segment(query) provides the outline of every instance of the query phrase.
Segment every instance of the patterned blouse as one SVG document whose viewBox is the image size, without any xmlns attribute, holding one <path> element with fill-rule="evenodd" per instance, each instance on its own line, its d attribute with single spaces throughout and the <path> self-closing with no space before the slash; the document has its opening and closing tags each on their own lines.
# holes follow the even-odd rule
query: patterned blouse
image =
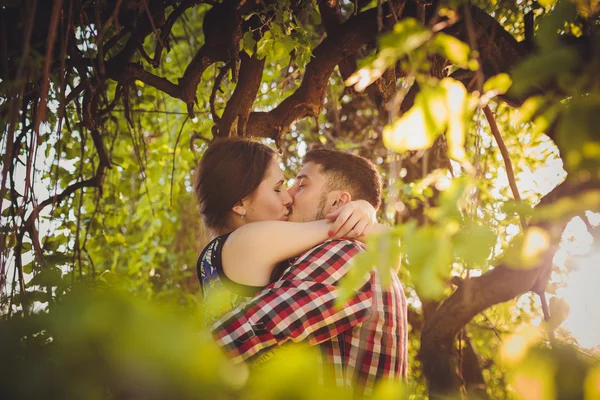
<svg viewBox="0 0 600 400">
<path fill-rule="evenodd" d="M 225 275 L 222 267 L 221 258 L 222 247 L 230 233 L 228 233 L 212 240 L 203 250 L 198 259 L 196 269 L 201 286 L 204 315 L 204 323 L 206 327 L 212 326 L 222 315 L 235 308 L 240 304 L 250 299 L 261 291 L 263 287 L 258 287 L 243 285 L 232 281 Z"/>
</svg>

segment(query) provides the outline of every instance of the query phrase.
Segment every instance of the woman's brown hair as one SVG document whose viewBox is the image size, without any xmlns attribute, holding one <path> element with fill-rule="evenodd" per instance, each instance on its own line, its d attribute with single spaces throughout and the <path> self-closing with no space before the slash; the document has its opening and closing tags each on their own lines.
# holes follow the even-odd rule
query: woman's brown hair
<svg viewBox="0 0 600 400">
<path fill-rule="evenodd" d="M 210 228 L 218 230 L 225 227 L 227 213 L 238 203 L 243 199 L 251 195 L 264 179 L 270 163 L 276 154 L 273 149 L 258 142 L 245 139 L 229 138 L 215 140 L 205 152 L 196 170 L 194 188 L 200 207 L 200 212 L 206 225 Z"/>
</svg>

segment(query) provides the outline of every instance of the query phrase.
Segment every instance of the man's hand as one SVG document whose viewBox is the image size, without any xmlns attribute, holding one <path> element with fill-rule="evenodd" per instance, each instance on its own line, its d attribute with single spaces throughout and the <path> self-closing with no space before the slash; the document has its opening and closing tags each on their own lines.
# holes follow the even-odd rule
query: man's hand
<svg viewBox="0 0 600 400">
<path fill-rule="evenodd" d="M 376 211 L 370 203 L 364 200 L 358 200 L 350 202 L 326 215 L 327 219 L 334 221 L 329 231 L 329 236 L 336 239 L 343 238 L 355 239 L 361 237 L 369 227 L 372 227 L 376 222 Z"/>
</svg>

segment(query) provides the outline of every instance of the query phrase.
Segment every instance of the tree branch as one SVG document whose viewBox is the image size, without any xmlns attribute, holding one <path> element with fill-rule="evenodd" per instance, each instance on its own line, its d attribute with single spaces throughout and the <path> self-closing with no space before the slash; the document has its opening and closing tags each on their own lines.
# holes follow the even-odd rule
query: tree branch
<svg viewBox="0 0 600 400">
<path fill-rule="evenodd" d="M 333 36 L 337 34 L 343 22 L 342 16 L 340 10 L 339 2 L 336 0 L 319 0 L 318 4 L 322 19 L 322 24 L 328 36 Z M 354 58 L 349 55 L 349 56 L 343 58 L 339 64 L 339 70 L 343 80 L 345 80 L 351 76 L 355 71 L 357 66 Z"/>
<path fill-rule="evenodd" d="M 173 10 L 169 15 L 166 21 L 160 29 L 160 35 L 157 41 L 156 48 L 155 48 L 153 64 L 156 68 L 159 65 L 163 49 L 166 47 L 167 41 L 173 27 L 178 18 L 187 10 L 191 7 L 197 4 L 203 2 L 200 0 L 186 0 L 181 2 L 178 7 Z"/>
<path fill-rule="evenodd" d="M 521 198 L 516 182 L 514 171 L 508 150 L 502 138 L 494 116 L 488 104 L 482 109 L 490 126 L 490 129 L 497 143 L 503 159 L 509 183 L 514 199 L 520 202 Z M 524 216 L 520 215 L 519 216 L 523 233 L 527 228 L 527 222 Z"/>
<path fill-rule="evenodd" d="M 267 137 L 278 140 L 283 132 L 287 130 L 294 122 L 302 118 L 317 116 L 322 109 L 329 79 L 335 68 L 347 55 L 352 54 L 362 46 L 372 41 L 377 35 L 376 9 L 370 9 L 350 19 L 340 27 L 336 34 L 326 37 L 314 51 L 314 57 L 308 65 L 300 87 L 291 95 L 270 112 L 252 112 L 248 121 L 246 133 L 248 136 Z"/>
<path fill-rule="evenodd" d="M 40 90 L 40 101 L 38 105 L 38 109 L 36 115 L 36 120 L 34 124 L 34 130 L 38 131 L 40 123 L 46 120 L 46 108 L 48 97 L 50 78 L 50 69 L 56 36 L 57 36 L 59 17 L 61 12 L 62 4 L 62 0 L 55 0 L 53 6 L 50 21 L 43 72 L 42 82 Z"/>
<path fill-rule="evenodd" d="M 432 317 L 428 319 L 422 333 L 420 355 L 430 394 L 435 399 L 447 394 L 458 392 L 461 383 L 459 379 L 454 341 L 458 333 L 475 315 L 492 306 L 512 299 L 529 291 L 535 283 L 541 269 L 547 264 L 551 264 L 562 230 L 568 221 L 561 221 L 561 223 L 552 225 L 547 223 L 538 224 L 550 230 L 554 240 L 541 258 L 541 262 L 537 266 L 527 269 L 514 269 L 502 264 L 482 276 L 465 280 L 450 297 L 443 302 Z M 598 183 L 591 181 L 580 183 L 565 181 L 540 200 L 540 206 L 551 204 L 566 196 L 572 196 L 587 190 L 598 188 Z"/>
<path fill-rule="evenodd" d="M 461 375 L 465 383 L 468 398 L 480 399 L 481 400 L 489 398 L 486 391 L 486 386 L 482 371 L 480 360 L 470 339 L 468 334 L 465 328 L 465 334 L 463 337 L 464 342 L 463 351 L 463 361 L 461 367 Z"/>
<path fill-rule="evenodd" d="M 139 64 L 129 62 L 136 49 L 134 34 L 123 50 L 116 56 L 107 62 L 107 76 L 123 85 L 134 80 L 139 80 L 175 98 L 183 100 L 187 105 L 188 114 L 192 119 L 194 115 L 193 107 L 196 100 L 196 91 L 202 75 L 206 68 L 216 62 L 221 61 L 225 62 L 237 56 L 237 48 L 241 35 L 241 27 L 242 19 L 235 0 L 229 0 L 217 4 L 207 12 L 204 19 L 203 28 L 205 39 L 205 43 L 197 52 L 176 84 L 165 78 L 157 76 L 147 71 Z M 151 24 L 147 22 L 136 33 L 142 38 L 152 32 Z M 172 21 L 168 20 L 165 24 L 173 24 L 178 16 L 176 13 Z M 179 16 L 184 12 L 182 8 Z M 235 48 L 235 54 L 231 51 Z"/>
<path fill-rule="evenodd" d="M 222 82 L 226 75 L 229 70 L 229 64 L 225 64 L 221 69 L 214 80 L 213 86 L 209 100 L 209 104 L 210 110 L 214 123 L 217 124 L 221 118 L 217 114 L 215 106 L 216 96 L 220 88 Z"/>
<path fill-rule="evenodd" d="M 264 58 L 260 60 L 256 57 L 256 53 L 253 57 L 249 57 L 245 52 L 241 52 L 241 65 L 238 82 L 233 94 L 229 100 L 218 125 L 218 134 L 223 137 L 230 136 L 236 136 L 233 132 L 237 132 L 237 136 L 246 136 L 246 125 L 252 110 L 252 106 L 256 98 L 261 81 L 265 62 Z M 238 123 L 237 126 L 233 126 L 237 118 Z"/>
</svg>

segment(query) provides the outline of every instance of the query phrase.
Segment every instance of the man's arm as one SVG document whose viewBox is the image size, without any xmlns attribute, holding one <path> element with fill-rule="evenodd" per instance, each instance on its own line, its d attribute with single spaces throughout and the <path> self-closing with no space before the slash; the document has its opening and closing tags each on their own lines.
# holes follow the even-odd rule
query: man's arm
<svg viewBox="0 0 600 400">
<path fill-rule="evenodd" d="M 306 340 L 311 344 L 317 344 L 332 338 L 365 320 L 371 308 L 372 298 L 370 282 L 366 276 L 366 282 L 344 306 L 340 308 L 334 306 L 338 281 L 346 274 L 350 266 L 350 260 L 362 249 L 358 243 L 350 240 L 336 240 L 324 243 L 302 256 L 292 268 L 277 281 L 266 287 L 257 296 L 228 313 L 212 326 L 212 334 L 220 346 L 233 358 L 238 361 L 246 360 L 272 347 L 280 345 L 290 340 L 295 342 Z"/>
</svg>

